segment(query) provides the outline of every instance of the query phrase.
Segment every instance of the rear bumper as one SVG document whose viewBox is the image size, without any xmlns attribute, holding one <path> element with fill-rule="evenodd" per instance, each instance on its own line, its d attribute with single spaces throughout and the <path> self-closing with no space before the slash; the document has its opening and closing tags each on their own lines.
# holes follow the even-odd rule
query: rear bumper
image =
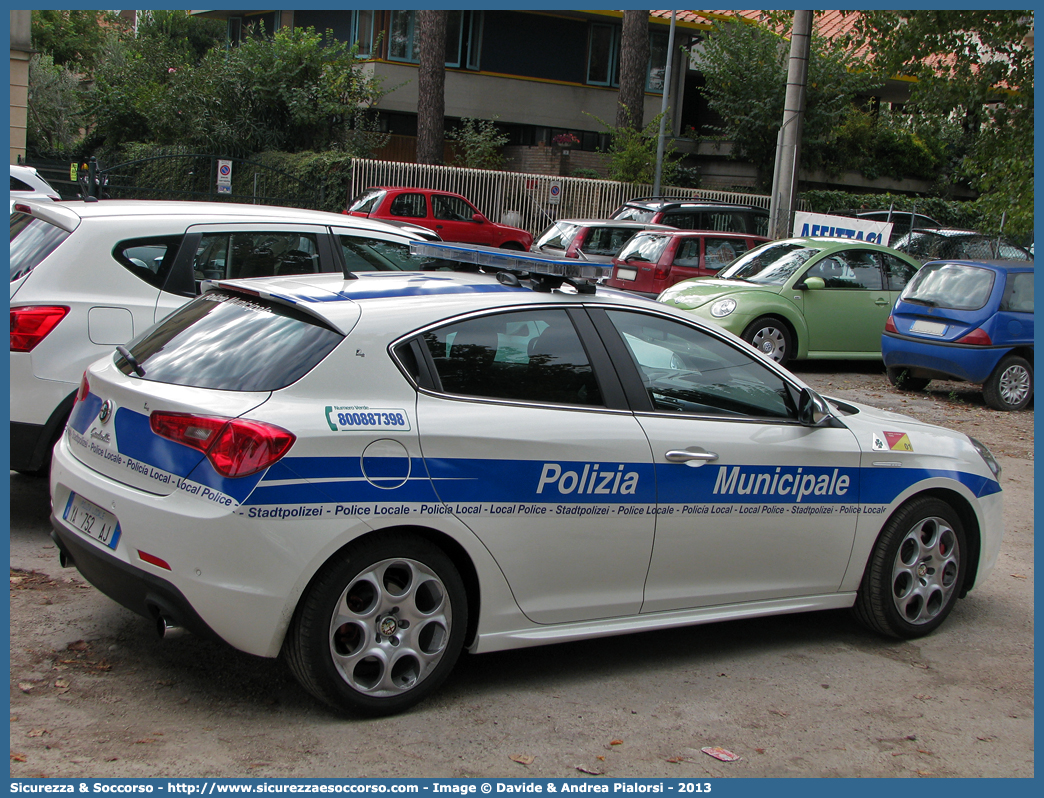
<svg viewBox="0 0 1044 798">
<path fill-rule="evenodd" d="M 214 639 L 221 639 L 196 612 L 181 592 L 169 582 L 108 555 L 100 549 L 89 544 L 74 532 L 69 531 L 52 513 L 52 538 L 67 561 L 75 566 L 87 581 L 107 596 L 128 609 L 156 622 L 162 616 L 171 625 L 180 626 L 199 636 Z"/>
<path fill-rule="evenodd" d="M 1001 359 L 1012 350 L 1010 346 L 993 348 L 964 346 L 953 344 L 926 342 L 885 333 L 882 338 L 882 355 L 885 366 L 889 368 L 905 368 L 911 370 L 911 376 L 935 379 L 954 379 L 980 384 L 987 379 Z"/>
</svg>

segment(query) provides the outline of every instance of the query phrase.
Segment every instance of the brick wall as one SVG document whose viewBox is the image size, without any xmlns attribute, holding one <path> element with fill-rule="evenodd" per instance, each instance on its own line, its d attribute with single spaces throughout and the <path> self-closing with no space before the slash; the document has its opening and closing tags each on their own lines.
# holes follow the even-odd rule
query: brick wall
<svg viewBox="0 0 1044 798">
<path fill-rule="evenodd" d="M 564 151 L 552 146 L 526 146 L 514 145 L 505 147 L 503 151 L 506 158 L 503 169 L 511 172 L 565 176 L 570 176 L 573 170 L 581 168 L 596 170 L 603 179 L 609 175 L 603 161 L 605 156 L 600 153 L 583 151 L 575 149 Z"/>
</svg>

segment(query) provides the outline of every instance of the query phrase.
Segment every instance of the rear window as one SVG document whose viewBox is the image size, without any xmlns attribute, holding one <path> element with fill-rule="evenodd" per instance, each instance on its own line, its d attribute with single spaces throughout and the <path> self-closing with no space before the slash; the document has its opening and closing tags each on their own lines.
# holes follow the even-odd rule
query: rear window
<svg viewBox="0 0 1044 798">
<path fill-rule="evenodd" d="M 913 277 L 901 295 L 902 300 L 932 307 L 967 311 L 978 310 L 985 306 L 991 294 L 996 274 L 993 270 L 964 264 L 943 263 L 924 266 Z"/>
<path fill-rule="evenodd" d="M 626 205 L 615 211 L 611 218 L 615 219 L 635 221 L 643 223 L 651 223 L 656 211 L 635 206 Z"/>
<path fill-rule="evenodd" d="M 653 263 L 657 262 L 670 240 L 669 236 L 663 234 L 647 233 L 639 233 L 630 240 L 623 249 L 621 249 L 617 258 L 622 261 L 635 260 L 647 261 Z"/>
<path fill-rule="evenodd" d="M 249 392 L 278 390 L 298 380 L 320 362 L 343 340 L 343 336 L 314 317 L 288 307 L 234 294 L 218 291 L 205 294 L 186 305 L 129 344 L 129 351 L 144 371 L 143 380 L 211 389 Z M 117 355 L 116 366 L 124 373 L 130 375 L 136 372 L 127 358 Z"/>
<path fill-rule="evenodd" d="M 579 229 L 579 225 L 563 222 L 556 222 L 541 234 L 533 248 L 540 249 L 547 247 L 566 250 Z"/>
<path fill-rule="evenodd" d="M 379 202 L 383 197 L 385 192 L 381 190 L 371 190 L 364 193 L 352 201 L 347 209 L 351 212 L 359 212 L 368 214 L 375 210 Z"/>
<path fill-rule="evenodd" d="M 71 233 L 45 221 L 19 212 L 11 213 L 10 268 L 12 282 L 28 274 L 59 246 Z"/>
</svg>

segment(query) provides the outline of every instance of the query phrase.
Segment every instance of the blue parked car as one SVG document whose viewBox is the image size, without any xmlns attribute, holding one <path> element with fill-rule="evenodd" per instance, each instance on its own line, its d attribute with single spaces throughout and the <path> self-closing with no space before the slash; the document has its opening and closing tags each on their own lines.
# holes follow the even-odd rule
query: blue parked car
<svg viewBox="0 0 1044 798">
<path fill-rule="evenodd" d="M 882 354 L 890 383 L 903 389 L 922 390 L 933 379 L 962 380 L 983 385 L 984 401 L 997 410 L 1020 410 L 1028 406 L 1033 396 L 1034 319 L 1033 312 L 1033 263 L 1008 261 L 936 261 L 925 264 L 906 285 L 887 321 L 882 338 Z"/>
</svg>

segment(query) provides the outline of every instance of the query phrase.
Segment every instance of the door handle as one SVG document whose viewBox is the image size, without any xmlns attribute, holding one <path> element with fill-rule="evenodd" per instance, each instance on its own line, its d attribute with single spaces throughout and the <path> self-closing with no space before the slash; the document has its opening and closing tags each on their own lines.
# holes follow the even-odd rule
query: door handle
<svg viewBox="0 0 1044 798">
<path fill-rule="evenodd" d="M 692 466 L 698 466 L 705 462 L 711 462 L 716 461 L 719 457 L 717 453 L 709 452 L 703 450 L 698 447 L 689 447 L 688 449 L 680 450 L 673 450 L 666 452 L 665 457 L 669 462 L 676 463 L 682 463 Z"/>
<path fill-rule="evenodd" d="M 888 300 L 880 297 L 875 300 L 875 304 L 879 306 L 884 306 L 889 304 Z"/>
</svg>

